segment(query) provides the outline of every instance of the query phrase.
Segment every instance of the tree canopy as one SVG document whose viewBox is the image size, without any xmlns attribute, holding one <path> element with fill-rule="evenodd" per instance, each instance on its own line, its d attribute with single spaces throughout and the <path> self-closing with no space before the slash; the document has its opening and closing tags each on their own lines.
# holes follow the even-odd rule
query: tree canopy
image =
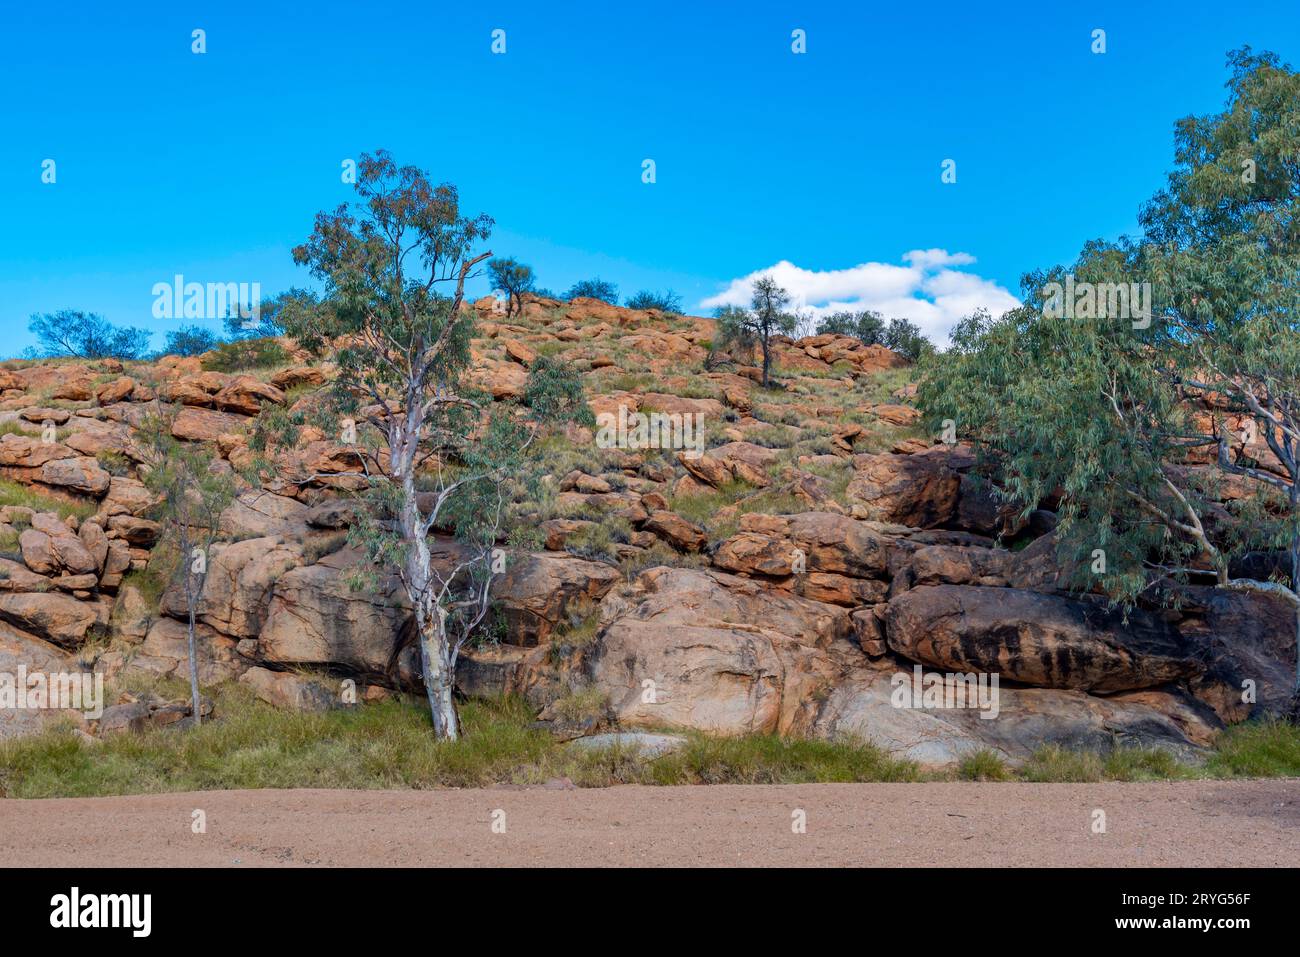
<svg viewBox="0 0 1300 957">
<path fill-rule="evenodd" d="M 37 338 L 37 345 L 27 351 L 34 358 L 48 358 L 71 357 L 85 359 L 141 359 L 149 353 L 151 338 L 149 331 L 141 328 L 114 326 L 98 314 L 66 309 L 53 313 L 35 314 L 31 317 L 28 328 Z"/>
<path fill-rule="evenodd" d="M 487 263 L 488 271 L 492 287 L 507 294 L 507 315 L 513 314 L 517 309 L 522 308 L 522 293 L 533 290 L 535 278 L 532 268 L 512 258 L 494 258 Z"/>
<path fill-rule="evenodd" d="M 1007 496 L 1027 513 L 1045 500 L 1059 501 L 1059 541 L 1081 587 L 1100 588 L 1120 602 L 1176 596 L 1178 583 L 1207 578 L 1223 587 L 1271 591 L 1294 600 L 1300 576 L 1300 255 L 1300 77 L 1271 54 L 1255 55 L 1247 48 L 1231 53 L 1227 103 L 1223 113 L 1180 120 L 1175 129 L 1175 165 L 1164 187 L 1141 209 L 1139 238 L 1088 242 L 1073 266 L 1027 273 L 1022 282 L 1023 305 L 999 318 L 977 313 L 957 326 L 951 351 L 928 362 L 918 397 L 934 428 L 948 422 L 977 448 L 983 468 L 1000 476 Z M 1234 577 L 1244 555 L 1262 552 L 1275 557 L 1269 582 Z"/>
</svg>

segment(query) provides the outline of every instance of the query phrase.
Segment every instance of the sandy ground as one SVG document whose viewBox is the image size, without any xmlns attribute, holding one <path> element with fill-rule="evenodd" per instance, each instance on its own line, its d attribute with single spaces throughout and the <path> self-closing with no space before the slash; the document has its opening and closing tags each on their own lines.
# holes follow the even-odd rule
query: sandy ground
<svg viewBox="0 0 1300 957">
<path fill-rule="evenodd" d="M 506 865 L 985 866 L 1300 866 L 1300 780 L 1075 785 L 939 783 L 769 786 L 621 787 L 607 789 L 509 788 L 425 791 L 226 791 L 104 798 L 0 801 L 0 859 L 10 866 Z M 206 833 L 192 833 L 193 811 L 206 815 Z M 1092 833 L 1095 810 L 1105 811 L 1106 833 Z M 806 814 L 806 833 L 791 831 L 797 809 Z"/>
</svg>

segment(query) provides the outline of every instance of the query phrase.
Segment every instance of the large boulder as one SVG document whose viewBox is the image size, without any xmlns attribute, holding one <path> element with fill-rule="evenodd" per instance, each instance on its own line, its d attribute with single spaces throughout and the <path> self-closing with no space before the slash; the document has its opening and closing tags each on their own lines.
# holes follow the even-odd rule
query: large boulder
<svg viewBox="0 0 1300 957">
<path fill-rule="evenodd" d="M 933 528 L 950 522 L 955 514 L 961 483 L 960 475 L 950 467 L 945 454 L 929 452 L 909 455 L 886 453 L 854 456 L 855 474 L 845 491 L 848 499 L 862 509 L 864 518 L 922 528 Z"/>
<path fill-rule="evenodd" d="M 104 521 L 115 515 L 137 515 L 143 512 L 153 504 L 155 497 L 139 479 L 112 475 L 107 493 L 104 498 L 100 501 L 98 515 L 103 517 Z"/>
<path fill-rule="evenodd" d="M 0 590 L 7 591 L 21 592 L 44 591 L 50 586 L 50 580 L 43 574 L 39 574 L 30 570 L 28 565 L 6 558 L 0 557 Z M 28 529 L 24 534 L 32 531 Z"/>
<path fill-rule="evenodd" d="M 848 640 L 853 628 L 846 609 L 802 599 L 735 576 L 699 570 L 659 567 L 643 572 L 627 595 L 622 589 L 607 596 L 600 609 L 603 633 L 590 662 L 591 683 L 607 697 L 612 715 L 627 726 L 678 726 L 725 734 L 807 732 L 816 713 L 818 696 L 827 692 L 847 661 L 862 655 Z"/>
<path fill-rule="evenodd" d="M 42 425 L 48 421 L 56 425 L 63 425 L 69 421 L 71 414 L 68 410 L 48 407 L 30 407 L 20 411 L 19 416 L 26 421 Z"/>
<path fill-rule="evenodd" d="M 353 588 L 352 570 L 365 560 L 357 549 L 346 548 L 323 558 L 315 565 L 295 567 L 279 576 L 273 587 L 257 645 L 261 659 L 285 665 L 333 666 L 361 674 L 384 675 L 403 626 L 411 613 L 403 588 L 395 579 L 387 579 L 371 587 Z"/>
<path fill-rule="evenodd" d="M 907 658 L 948 671 L 998 673 L 1002 679 L 1036 686 L 1106 692 L 1147 688 L 1199 674 L 1203 669 L 1193 647 L 1162 619 L 1136 608 L 1125 614 L 1096 602 L 1009 588 L 990 588 L 961 585 L 920 585 L 892 599 L 885 616 L 889 649 Z"/>
<path fill-rule="evenodd" d="M 129 659 L 127 667 L 161 676 L 180 678 L 189 681 L 188 624 L 171 618 L 160 618 L 153 623 L 137 653 Z M 195 632 L 199 682 L 204 685 L 217 684 L 236 679 L 249 667 L 249 662 L 237 653 L 237 641 L 201 623 L 196 623 Z"/>
<path fill-rule="evenodd" d="M 28 527 L 22 531 L 19 537 L 19 547 L 23 561 L 27 568 L 40 575 L 52 575 L 58 572 L 60 563 L 54 551 L 52 539 L 47 533 Z"/>
<path fill-rule="evenodd" d="M 675 512 L 668 510 L 658 510 L 650 513 L 642 526 L 643 530 L 654 534 L 668 543 L 679 551 L 694 552 L 699 551 L 709 541 L 704 530 L 683 518 Z"/>
<path fill-rule="evenodd" d="M 13 433 L 7 433 L 0 437 L 0 466 L 22 469 L 37 469 L 51 462 L 76 457 L 76 452 L 60 442 L 44 442 L 41 438 Z"/>
<path fill-rule="evenodd" d="M 126 584 L 118 590 L 111 618 L 115 636 L 132 644 L 138 644 L 144 640 L 157 616 L 156 602 L 151 600 L 139 587 L 133 584 Z"/>
<path fill-rule="evenodd" d="M 95 564 L 94 572 L 103 572 L 108 556 L 110 544 L 102 525 L 94 521 L 88 520 L 81 523 L 77 533 L 81 543 L 94 560 Z"/>
<path fill-rule="evenodd" d="M 196 617 L 221 633 L 238 638 L 256 637 L 262 631 L 273 586 L 284 573 L 302 563 L 301 548 L 286 544 L 278 537 L 262 537 L 235 542 L 214 544 L 208 557 L 207 574 L 196 605 Z M 181 582 L 176 582 L 163 594 L 161 611 L 176 618 L 185 618 L 188 612 Z"/>
<path fill-rule="evenodd" d="M 1206 674 L 1193 680 L 1191 689 L 1226 721 L 1238 721 L 1253 716 L 1275 716 L 1284 712 L 1290 703 L 1296 676 L 1296 607 L 1279 595 L 1210 587 L 1188 587 L 1183 610 L 1188 614 L 1179 624 L 1180 633 L 1192 644 L 1201 648 L 1207 668 Z"/>
<path fill-rule="evenodd" d="M 23 672 L 28 676 L 38 674 L 86 674 L 74 656 L 21 630 L 0 621 L 0 682 L 9 681 L 16 693 L 19 675 Z M 0 739 L 40 732 L 49 721 L 67 717 L 79 722 L 79 713 L 71 710 L 55 710 L 47 708 L 22 708 L 7 706 L 0 708 Z"/>
<path fill-rule="evenodd" d="M 100 566 L 97 556 L 87 547 L 87 543 L 52 513 L 35 513 L 32 518 L 32 526 L 21 533 L 19 541 L 25 563 L 34 571 L 44 574 L 53 574 L 62 568 L 74 574 L 98 573 Z M 106 554 L 107 542 L 105 537 L 103 544 Z"/>
<path fill-rule="evenodd" d="M 967 707 L 915 707 L 915 674 L 908 669 L 857 669 L 838 681 L 819 713 L 812 732 L 821 738 L 854 737 L 881 747 L 893 756 L 936 766 L 953 764 L 975 750 L 991 749 L 1018 764 L 1043 745 L 1107 752 L 1116 747 L 1155 747 L 1189 759 L 1210 743 L 1221 726 L 1211 711 L 1179 694 L 1161 690 L 1133 692 L 1101 697 L 1077 691 L 1007 686 L 986 687 L 985 697 L 959 697 L 954 676 L 941 675 L 942 684 L 935 684 L 937 700 L 967 703 Z"/>
<path fill-rule="evenodd" d="M 136 388 L 136 380 L 129 376 L 123 376 L 102 385 L 96 389 L 95 396 L 98 405 L 103 406 L 109 405 L 126 400 Z"/>
<path fill-rule="evenodd" d="M 189 405 L 185 405 L 172 421 L 171 430 L 173 436 L 181 440 L 215 442 L 220 435 L 237 431 L 249 420 L 244 416 L 210 410 Z"/>
<path fill-rule="evenodd" d="M 607 564 L 554 553 L 538 553 L 508 556 L 505 574 L 493 588 L 493 596 L 504 620 L 506 643 L 525 646 L 537 645 L 548 640 L 553 629 L 562 619 L 571 603 L 581 600 L 597 603 L 621 577 L 618 570 Z"/>
<path fill-rule="evenodd" d="M 94 394 L 94 381 L 93 376 L 88 369 L 78 368 L 61 378 L 49 398 L 67 400 L 79 402 L 91 399 Z"/>
<path fill-rule="evenodd" d="M 289 672 L 279 672 L 255 666 L 246 671 L 239 679 L 240 683 L 248 686 L 259 699 L 279 709 L 303 712 L 320 712 L 343 706 L 343 698 L 340 687 Z"/>
<path fill-rule="evenodd" d="M 108 519 L 108 528 L 113 536 L 134 546 L 151 547 L 161 535 L 162 527 L 158 522 L 129 515 L 119 514 Z"/>
<path fill-rule="evenodd" d="M 952 545 L 929 545 L 918 548 L 911 556 L 908 568 L 911 585 L 962 584 L 1004 586 L 1008 584 L 1007 577 L 1014 557 L 1012 553 L 1004 550 Z"/>
<path fill-rule="evenodd" d="M 887 594 L 889 586 L 886 582 L 868 579 L 859 579 L 846 576 L 820 572 L 809 572 L 795 577 L 787 585 L 795 594 L 811 600 L 854 608 L 883 601 Z"/>
<path fill-rule="evenodd" d="M 325 381 L 325 374 L 320 370 L 310 366 L 296 366 L 279 371 L 271 377 L 271 384 L 282 390 L 290 389 L 300 385 L 322 385 Z"/>
<path fill-rule="evenodd" d="M 715 565 L 728 571 L 751 575 L 782 577 L 794 574 L 796 564 L 802 560 L 806 570 L 863 578 L 884 578 L 888 571 L 891 540 L 866 523 L 830 512 L 806 512 L 788 516 L 774 516 L 755 512 L 741 516 L 739 532 L 720 545 L 713 559 Z"/>
<path fill-rule="evenodd" d="M 691 476 L 705 484 L 716 488 L 734 480 L 742 481 L 757 487 L 765 487 L 771 484 L 766 469 L 776 460 L 776 453 L 769 449 L 746 442 L 735 441 L 718 447 L 703 455 L 692 452 L 679 452 L 676 458 Z"/>
<path fill-rule="evenodd" d="M 61 593 L 52 591 L 41 593 L 15 592 L 0 592 L 0 619 L 46 640 L 67 648 L 75 648 L 83 642 L 92 628 L 97 625 L 106 627 L 109 616 L 109 606 L 104 602 L 81 601 Z"/>
<path fill-rule="evenodd" d="M 262 403 L 283 404 L 285 400 L 285 393 L 275 386 L 261 381 L 250 375 L 239 375 L 229 382 L 214 395 L 213 403 L 218 409 L 253 416 L 259 414 Z"/>
<path fill-rule="evenodd" d="M 221 515 L 219 526 L 222 533 L 228 537 L 240 539 L 278 536 L 287 540 L 301 540 L 308 532 L 308 520 L 311 514 L 311 508 L 295 499 L 265 491 L 249 491 L 241 493 Z"/>
<path fill-rule="evenodd" d="M 81 415 L 77 415 L 69 421 L 68 428 L 71 433 L 63 441 L 66 446 L 83 456 L 97 457 L 106 452 L 119 453 L 127 457 L 138 461 L 140 453 L 132 444 L 132 435 L 129 427 L 119 423 L 106 421 Z"/>
</svg>

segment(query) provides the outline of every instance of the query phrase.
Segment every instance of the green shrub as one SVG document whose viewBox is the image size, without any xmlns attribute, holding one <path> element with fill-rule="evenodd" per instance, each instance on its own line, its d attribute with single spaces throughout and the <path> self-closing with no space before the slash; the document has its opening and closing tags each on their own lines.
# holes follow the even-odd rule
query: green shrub
<svg viewBox="0 0 1300 957">
<path fill-rule="evenodd" d="M 111 475 L 121 477 L 129 476 L 132 470 L 133 464 L 132 460 L 119 450 L 113 449 L 105 449 L 96 454 L 96 458 L 102 468 Z"/>
<path fill-rule="evenodd" d="M 290 356 L 276 338 L 252 338 L 220 343 L 203 362 L 203 369 L 228 373 L 256 369 L 267 368 L 287 364 L 290 360 Z"/>
<path fill-rule="evenodd" d="M 625 306 L 630 309 L 646 310 L 655 309 L 671 314 L 680 314 L 682 309 L 682 298 L 670 289 L 660 294 L 649 290 L 642 290 L 627 299 Z"/>
</svg>

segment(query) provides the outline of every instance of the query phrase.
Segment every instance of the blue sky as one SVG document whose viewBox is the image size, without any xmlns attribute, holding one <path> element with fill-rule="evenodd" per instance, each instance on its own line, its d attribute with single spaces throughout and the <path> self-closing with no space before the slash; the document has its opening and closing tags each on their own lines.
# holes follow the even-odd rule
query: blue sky
<svg viewBox="0 0 1300 957">
<path fill-rule="evenodd" d="M 540 284 L 559 291 L 593 274 L 616 282 L 622 293 L 673 287 L 696 312 L 738 294 L 744 277 L 775 265 L 802 305 L 868 304 L 911 314 L 934 334 L 972 302 L 1000 303 L 1027 269 L 1072 259 L 1085 240 L 1134 230 L 1137 206 L 1159 186 L 1171 162 L 1173 120 L 1222 108 L 1226 50 L 1247 43 L 1300 63 L 1300 6 L 1294 3 L 1176 2 L 955 4 L 741 3 L 392 4 L 374 3 L 11 4 L 0 39 L 6 110 L 0 145 L 4 229 L 0 231 L 0 355 L 15 355 L 32 342 L 26 327 L 30 313 L 76 307 L 164 334 L 182 321 L 152 318 L 153 285 L 179 274 L 198 282 L 259 282 L 265 294 L 310 281 L 288 252 L 309 233 L 314 213 L 349 199 L 340 164 L 378 146 L 459 186 L 466 207 L 497 219 L 491 249 L 533 264 Z M 506 30 L 506 54 L 491 53 L 491 31 Z M 806 30 L 807 53 L 791 53 L 793 29 Z M 957 183 L 941 183 L 943 160 L 956 160 Z M 195 28 L 206 30 L 207 53 L 190 52 Z M 41 183 L 41 161 L 53 158 L 58 180 Z M 1106 53 L 1090 52 L 1096 28 L 1106 30 Z M 656 163 L 656 183 L 641 182 L 645 158 Z"/>
</svg>

